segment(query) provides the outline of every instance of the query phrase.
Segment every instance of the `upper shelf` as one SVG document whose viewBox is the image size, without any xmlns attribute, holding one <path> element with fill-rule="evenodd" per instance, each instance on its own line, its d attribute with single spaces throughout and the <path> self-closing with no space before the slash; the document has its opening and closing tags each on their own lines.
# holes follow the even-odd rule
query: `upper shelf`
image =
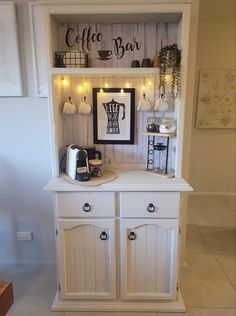
<svg viewBox="0 0 236 316">
<path fill-rule="evenodd" d="M 120 75 L 129 77 L 138 76 L 154 76 L 159 75 L 159 68 L 145 68 L 139 67 L 141 68 L 51 68 L 50 71 L 51 75 L 56 75 L 77 76 L 116 76 Z"/>
</svg>

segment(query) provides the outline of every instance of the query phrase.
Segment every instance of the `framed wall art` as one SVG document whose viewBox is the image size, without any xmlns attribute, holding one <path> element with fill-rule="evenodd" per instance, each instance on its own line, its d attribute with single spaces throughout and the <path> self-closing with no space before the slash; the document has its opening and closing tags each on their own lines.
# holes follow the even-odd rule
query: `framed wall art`
<svg viewBox="0 0 236 316">
<path fill-rule="evenodd" d="M 235 69 L 204 69 L 200 71 L 200 76 L 198 96 L 197 114 L 196 121 L 196 128 L 236 128 L 236 92 L 235 88 L 236 82 L 236 73 Z"/>
<path fill-rule="evenodd" d="M 104 88 L 101 93 L 100 88 L 93 88 L 93 117 L 94 139 L 94 144 L 134 144 L 134 124 L 135 102 L 135 89 L 133 88 L 122 89 L 120 88 Z"/>
<path fill-rule="evenodd" d="M 17 31 L 16 24 L 15 7 L 13 1 L 0 1 L 0 96 L 22 96 L 22 88 L 21 75 L 19 53 Z"/>
</svg>

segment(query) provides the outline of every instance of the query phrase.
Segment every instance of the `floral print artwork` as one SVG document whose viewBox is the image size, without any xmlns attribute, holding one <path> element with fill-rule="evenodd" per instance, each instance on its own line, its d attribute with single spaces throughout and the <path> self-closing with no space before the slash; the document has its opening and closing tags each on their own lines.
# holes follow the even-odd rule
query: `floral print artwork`
<svg viewBox="0 0 236 316">
<path fill-rule="evenodd" d="M 198 97 L 198 104 L 197 113 L 196 128 L 236 128 L 236 86 L 235 88 L 236 80 L 236 71 L 233 69 L 225 69 L 221 70 L 200 70 L 200 77 Z"/>
</svg>

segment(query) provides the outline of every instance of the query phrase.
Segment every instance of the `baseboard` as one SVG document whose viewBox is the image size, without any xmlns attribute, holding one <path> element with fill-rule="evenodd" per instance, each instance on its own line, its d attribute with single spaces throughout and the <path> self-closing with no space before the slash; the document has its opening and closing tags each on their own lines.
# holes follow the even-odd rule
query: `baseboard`
<svg viewBox="0 0 236 316">
<path fill-rule="evenodd" d="M 198 192 L 195 191 L 187 193 L 190 195 L 199 196 L 209 195 L 216 196 L 216 195 L 221 196 L 235 196 L 236 198 L 236 192 Z"/>
<path fill-rule="evenodd" d="M 52 307 L 52 311 L 56 311 L 79 312 L 93 312 L 93 315 L 99 316 L 101 313 L 110 312 L 114 312 L 114 316 L 117 312 L 124 313 L 124 316 L 129 312 L 137 313 L 137 315 L 142 312 L 146 312 L 175 313 L 185 313 L 185 307 L 180 291 L 179 291 L 177 300 L 169 301 L 171 300 L 161 301 L 155 300 L 151 302 L 149 300 L 148 302 L 140 300 L 136 301 L 123 301 L 119 300 L 109 301 L 96 301 L 88 300 L 90 301 L 78 300 L 60 300 L 58 293 L 58 291 L 56 295 Z M 95 314 L 99 311 L 100 313 Z"/>
<path fill-rule="evenodd" d="M 19 265 L 25 265 L 46 266 L 56 265 L 56 262 L 54 261 L 38 261 L 22 260 L 8 260 L 0 259 L 0 264 Z"/>
</svg>

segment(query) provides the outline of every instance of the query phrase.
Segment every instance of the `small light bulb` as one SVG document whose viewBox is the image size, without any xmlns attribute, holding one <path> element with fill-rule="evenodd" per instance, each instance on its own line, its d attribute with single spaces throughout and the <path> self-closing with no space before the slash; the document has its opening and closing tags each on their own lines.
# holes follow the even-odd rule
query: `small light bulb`
<svg viewBox="0 0 236 316">
<path fill-rule="evenodd" d="M 171 82 L 171 75 L 166 75 L 165 78 L 166 82 L 169 83 Z"/>
<path fill-rule="evenodd" d="M 103 93 L 104 92 L 102 88 L 100 88 L 100 93 Z"/>
<path fill-rule="evenodd" d="M 109 86 L 107 82 L 105 84 L 105 88 L 108 88 Z"/>
<path fill-rule="evenodd" d="M 84 86 L 87 87 L 88 85 L 88 83 L 86 82 L 84 82 Z"/>
<path fill-rule="evenodd" d="M 124 89 L 122 88 L 121 87 L 120 93 L 124 93 Z"/>
<path fill-rule="evenodd" d="M 64 86 L 68 85 L 68 80 L 64 79 L 63 78 L 62 82 Z"/>
<path fill-rule="evenodd" d="M 142 90 L 143 89 L 144 92 L 146 90 L 146 88 L 143 84 Z"/>
<path fill-rule="evenodd" d="M 78 87 L 79 92 L 83 91 L 82 90 L 82 86 L 80 84 Z"/>
<path fill-rule="evenodd" d="M 126 85 L 127 88 L 131 87 L 130 86 L 129 82 L 127 82 Z"/>
<path fill-rule="evenodd" d="M 148 85 L 151 86 L 152 84 L 151 80 L 150 82 L 149 80 Z"/>
</svg>

